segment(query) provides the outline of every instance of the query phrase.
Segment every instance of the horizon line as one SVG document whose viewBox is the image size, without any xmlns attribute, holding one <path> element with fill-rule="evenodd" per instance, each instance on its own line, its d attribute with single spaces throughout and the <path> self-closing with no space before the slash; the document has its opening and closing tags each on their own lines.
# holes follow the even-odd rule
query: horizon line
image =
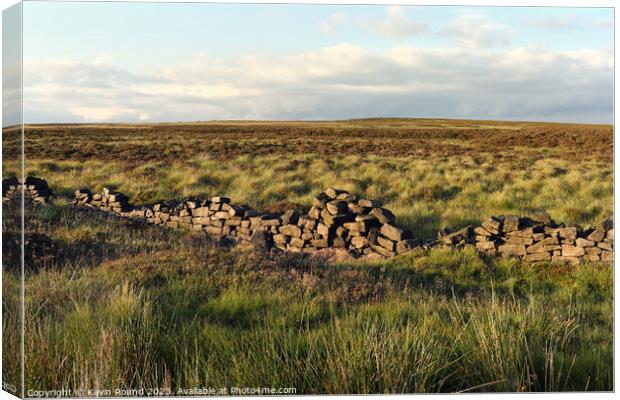
<svg viewBox="0 0 620 400">
<path fill-rule="evenodd" d="M 528 123 L 549 124 L 588 125 L 593 125 L 614 126 L 616 122 L 603 123 L 605 122 L 582 122 L 552 121 L 509 119 L 454 118 L 446 117 L 363 117 L 359 118 L 331 119 L 223 119 L 201 120 L 157 121 L 134 121 L 96 122 L 27 122 L 5 126 L 1 129 L 9 129 L 21 126 L 43 126 L 47 125 L 64 126 L 71 125 L 75 126 L 80 125 L 167 125 L 225 123 L 315 123 L 322 123 L 347 122 L 381 120 L 412 120 L 459 121 L 482 122 Z"/>
</svg>

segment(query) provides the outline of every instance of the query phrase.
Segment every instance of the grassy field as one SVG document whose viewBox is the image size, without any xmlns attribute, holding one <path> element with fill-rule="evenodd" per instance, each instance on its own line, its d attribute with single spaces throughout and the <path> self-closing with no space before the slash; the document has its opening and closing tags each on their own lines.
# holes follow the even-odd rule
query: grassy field
<svg viewBox="0 0 620 400">
<path fill-rule="evenodd" d="M 27 232 L 49 236 L 57 250 L 53 258 L 34 262 L 26 277 L 26 389 L 169 388 L 172 392 L 197 387 L 294 387 L 298 393 L 389 393 L 412 392 L 613 390 L 613 268 L 600 264 L 530 266 L 511 259 L 487 259 L 471 251 L 438 250 L 381 261 L 328 261 L 315 257 L 261 254 L 243 246 L 232 249 L 219 248 L 206 239 L 153 227 L 137 227 L 74 211 L 65 202 L 76 188 L 114 186 L 138 203 L 205 193 L 227 195 L 260 209 L 284 200 L 308 208 L 313 194 L 331 185 L 383 201 L 418 237 L 429 238 L 442 226 L 457 228 L 497 213 L 527 214 L 544 208 L 559 222 L 588 224 L 613 215 L 613 132 L 609 126 L 434 120 L 364 120 L 314 123 L 252 122 L 106 126 L 29 126 L 26 131 L 26 172 L 46 179 L 58 195 L 53 205 L 27 213 Z M 19 338 L 9 335 L 17 327 L 18 277 L 9 267 L 16 261 L 3 253 L 4 357 Z M 4 130 L 4 177 L 17 173 L 17 131 Z M 5 358 L 4 380 L 17 379 L 19 364 Z M 3 231 L 14 230 L 17 222 L 14 211 L 4 208 Z"/>
</svg>

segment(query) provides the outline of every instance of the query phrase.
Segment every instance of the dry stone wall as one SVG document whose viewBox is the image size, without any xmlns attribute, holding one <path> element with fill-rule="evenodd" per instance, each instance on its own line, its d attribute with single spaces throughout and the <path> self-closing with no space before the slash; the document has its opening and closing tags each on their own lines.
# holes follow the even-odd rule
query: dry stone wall
<svg viewBox="0 0 620 400">
<path fill-rule="evenodd" d="M 473 246 L 481 252 L 491 255 L 508 256 L 517 257 L 532 263 L 551 261 L 561 261 L 573 263 L 577 263 L 583 260 L 594 261 L 613 262 L 614 229 L 612 220 L 607 219 L 594 226 L 582 227 L 578 225 L 565 226 L 552 220 L 548 214 L 539 214 L 529 217 L 522 217 L 514 215 L 498 216 L 493 216 L 477 227 L 469 226 L 453 233 L 444 231 L 439 233 L 438 239 L 442 244 L 452 246 Z"/>
<path fill-rule="evenodd" d="M 605 220 L 594 226 L 565 225 L 556 223 L 547 213 L 524 217 L 513 215 L 492 216 L 479 226 L 468 226 L 455 232 L 443 229 L 437 234 L 437 239 L 428 241 L 414 240 L 411 232 L 397 224 L 395 215 L 377 200 L 361 198 L 344 190 L 329 188 L 315 197 L 307 214 L 301 214 L 294 209 L 280 213 L 266 213 L 258 211 L 247 205 L 234 204 L 230 198 L 223 196 L 164 201 L 151 205 L 131 205 L 126 195 L 106 188 L 100 193 L 93 193 L 87 188 L 76 191 L 72 204 L 82 209 L 109 213 L 118 217 L 169 228 L 186 230 L 233 242 L 260 242 L 269 248 L 298 253 L 311 253 L 326 248 L 342 248 L 357 256 L 389 257 L 417 250 L 424 250 L 434 247 L 471 247 L 490 256 L 516 257 L 530 263 L 537 263 L 550 261 L 576 263 L 583 261 L 613 262 L 614 229 L 612 220 Z M 24 186 L 28 198 L 35 203 L 47 203 L 53 194 L 44 180 L 28 176 Z M 12 178 L 3 180 L 3 201 L 13 201 L 21 190 L 19 180 Z"/>
<path fill-rule="evenodd" d="M 25 203 L 46 204 L 53 198 L 53 191 L 48 186 L 47 181 L 31 176 L 27 176 L 23 184 L 20 179 L 14 177 L 2 180 L 2 201 L 5 203 L 19 203 L 21 199 L 22 188 L 24 191 L 24 197 Z"/>
<path fill-rule="evenodd" d="M 265 238 L 269 245 L 284 251 L 307 253 L 330 247 L 346 249 L 355 254 L 391 256 L 409 251 L 416 247 L 424 246 L 423 242 L 411 240 L 411 232 L 395 225 L 395 217 L 392 212 L 382 207 L 379 201 L 359 198 L 343 190 L 330 188 L 316 197 L 308 214 L 300 215 L 296 210 L 289 210 L 282 213 L 262 213 L 246 205 L 233 204 L 228 197 L 218 196 L 207 199 L 190 199 L 178 202 L 173 200 L 166 201 L 149 206 L 134 206 L 128 203 L 128 196 L 106 189 L 94 195 L 89 189 L 81 189 L 75 192 L 75 198 L 73 202 L 76 206 L 110 212 L 122 217 L 137 219 L 146 223 L 201 232 L 220 238 L 224 237 L 242 241 L 251 241 L 257 237 Z"/>
</svg>

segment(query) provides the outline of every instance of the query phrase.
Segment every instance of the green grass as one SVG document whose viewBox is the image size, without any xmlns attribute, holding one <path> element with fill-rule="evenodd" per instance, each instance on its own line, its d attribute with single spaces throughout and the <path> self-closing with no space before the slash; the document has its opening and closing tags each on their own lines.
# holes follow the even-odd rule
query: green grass
<svg viewBox="0 0 620 400">
<path fill-rule="evenodd" d="M 384 203 L 417 238 L 432 238 L 444 225 L 454 230 L 496 214 L 547 211 L 557 222 L 591 224 L 613 215 L 612 126 L 440 120 L 379 119 L 323 122 L 241 122 L 114 126 L 27 126 L 25 173 L 45 178 L 58 196 L 54 203 L 27 216 L 27 231 L 48 235 L 62 249 L 62 258 L 26 275 L 26 390 L 140 388 L 190 389 L 196 387 L 295 387 L 298 393 L 381 393 L 482 391 L 613 391 L 613 267 L 600 264 L 531 266 L 511 259 L 487 259 L 473 251 L 440 250 L 379 261 L 352 261 L 328 264 L 312 257 L 288 256 L 265 257 L 243 246 L 225 250 L 183 232 L 121 225 L 98 216 L 78 214 L 66 204 L 77 188 L 88 187 L 97 192 L 107 185 L 127 194 L 137 204 L 187 196 L 222 194 L 259 209 L 284 200 L 309 208 L 313 196 L 331 185 Z M 3 276 L 3 375 L 6 382 L 19 382 L 19 277 L 8 267 Z M 3 134 L 3 177 L 18 175 L 19 134 L 10 128 Z M 15 216 L 5 210 L 2 230 L 17 232 Z M 17 265 L 3 255 L 3 266 Z"/>
<path fill-rule="evenodd" d="M 492 157 L 474 160 L 466 157 L 448 157 L 444 159 L 428 159 L 347 156 L 332 162 L 317 155 L 307 154 L 302 156 L 237 157 L 224 164 L 206 157 L 192 159 L 166 167 L 153 162 L 134 169 L 128 169 L 118 162 L 56 162 L 54 168 L 49 168 L 49 161 L 28 161 L 25 173 L 45 177 L 60 196 L 72 197 L 74 189 L 85 186 L 99 192 L 103 186 L 112 186 L 129 195 L 132 202 L 139 204 L 200 194 L 229 196 L 237 203 L 247 203 L 260 210 L 277 201 L 287 200 L 309 208 L 313 196 L 328 187 L 339 187 L 369 198 L 382 200 L 396 215 L 399 223 L 410 228 L 418 238 L 431 238 L 443 226 L 457 229 L 471 223 L 478 223 L 490 215 L 513 213 L 526 215 L 545 210 L 559 223 L 594 224 L 613 214 L 613 166 L 591 161 L 577 163 L 551 159 L 540 160 L 521 168 L 510 162 L 495 162 Z M 9 173 L 19 165 L 9 162 L 4 168 Z"/>
<path fill-rule="evenodd" d="M 242 246 L 231 250 L 216 248 L 176 231 L 130 227 L 77 213 L 59 204 L 28 217 L 29 225 L 75 251 L 58 265 L 49 266 L 26 277 L 26 389 L 144 388 L 243 387 L 295 387 L 298 393 L 403 393 L 412 392 L 613 390 L 612 382 L 612 267 L 598 264 L 529 266 L 510 259 L 483 260 L 473 251 L 440 250 L 375 262 L 347 262 L 328 266 L 315 259 L 285 256 L 265 258 Z M 84 257 L 91 237 L 107 245 L 100 260 Z M 13 363 L 4 366 L 7 378 L 15 377 L 19 367 Z M 6 297 L 2 309 L 10 314 L 18 305 Z M 5 318 L 3 333 L 16 321 Z M 5 272 L 5 289 L 15 280 Z"/>
</svg>

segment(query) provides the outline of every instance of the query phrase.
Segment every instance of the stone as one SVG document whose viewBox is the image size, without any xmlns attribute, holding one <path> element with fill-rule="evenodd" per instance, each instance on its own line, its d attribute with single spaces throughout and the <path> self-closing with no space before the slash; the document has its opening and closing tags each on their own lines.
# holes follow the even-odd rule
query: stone
<svg viewBox="0 0 620 400">
<path fill-rule="evenodd" d="M 342 226 L 338 226 L 335 232 L 337 236 L 343 238 L 343 239 L 347 239 L 348 235 L 348 230 Z"/>
<path fill-rule="evenodd" d="M 477 235 L 484 237 L 492 236 L 493 234 L 483 227 L 481 226 L 474 228 L 474 233 Z"/>
<path fill-rule="evenodd" d="M 314 198 L 311 204 L 315 207 L 321 208 L 321 209 L 325 207 L 327 202 L 328 202 L 332 199 L 324 192 L 322 192 Z"/>
<path fill-rule="evenodd" d="M 212 218 L 219 219 L 227 219 L 231 216 L 230 215 L 228 211 L 217 211 L 212 217 Z"/>
<path fill-rule="evenodd" d="M 595 245 L 596 244 L 592 241 L 587 240 L 582 238 L 577 238 L 575 241 L 576 246 L 583 247 L 591 247 Z"/>
<path fill-rule="evenodd" d="M 261 221 L 261 225 L 264 226 L 270 227 L 272 226 L 276 226 L 276 227 L 281 225 L 281 222 L 279 218 L 273 218 L 269 219 L 264 219 Z"/>
<path fill-rule="evenodd" d="M 296 225 L 288 224 L 290 225 L 285 225 L 280 227 L 280 233 L 284 234 L 285 235 L 298 238 L 301 237 L 302 233 L 302 229 Z"/>
<path fill-rule="evenodd" d="M 352 195 L 348 193 L 340 193 L 336 198 L 340 200 L 343 200 L 347 202 L 352 202 L 356 201 L 356 196 Z"/>
<path fill-rule="evenodd" d="M 187 209 L 194 209 L 198 207 L 198 202 L 189 200 L 185 202 Z"/>
<path fill-rule="evenodd" d="M 518 237 L 533 238 L 534 234 L 542 233 L 544 227 L 541 225 L 536 225 L 534 226 L 528 227 L 507 233 L 507 235 L 515 237 Z"/>
<path fill-rule="evenodd" d="M 481 224 L 484 229 L 493 234 L 499 234 L 499 230 L 500 230 L 502 225 L 502 221 L 498 218 L 494 217 L 491 217 L 485 221 Z"/>
<path fill-rule="evenodd" d="M 368 245 L 369 244 L 367 238 L 360 236 L 358 237 L 353 237 L 351 240 L 351 245 L 357 249 L 360 249 Z"/>
<path fill-rule="evenodd" d="M 408 232 L 402 229 L 388 223 L 381 225 L 379 233 L 388 238 L 392 240 L 397 242 L 406 239 L 408 239 L 412 236 Z"/>
<path fill-rule="evenodd" d="M 559 228 L 557 231 L 560 238 L 568 239 L 571 240 L 575 240 L 577 237 L 577 231 L 576 227 L 568 227 L 564 228 Z"/>
<path fill-rule="evenodd" d="M 538 253 L 534 253 L 523 256 L 523 260 L 527 262 L 547 261 L 551 260 L 551 254 L 547 252 L 540 252 Z"/>
<path fill-rule="evenodd" d="M 562 245 L 561 248 L 562 252 L 562 256 L 569 257 L 577 257 L 585 255 L 585 250 L 581 247 L 569 245 Z"/>
<path fill-rule="evenodd" d="M 255 231 L 250 238 L 250 242 L 254 249 L 260 252 L 264 253 L 268 252 L 271 246 L 272 242 L 271 240 L 273 236 L 261 231 Z"/>
<path fill-rule="evenodd" d="M 503 225 L 503 231 L 505 232 L 509 232 L 519 230 L 521 226 L 521 218 L 515 215 L 508 215 L 504 218 Z"/>
<path fill-rule="evenodd" d="M 613 262 L 614 260 L 614 253 L 610 251 L 603 251 L 600 256 L 602 262 Z"/>
<path fill-rule="evenodd" d="M 379 233 L 378 229 L 375 227 L 373 227 L 368 230 L 368 232 L 367 239 L 370 244 L 376 244 Z"/>
<path fill-rule="evenodd" d="M 355 220 L 355 214 L 351 214 L 331 215 L 326 209 L 321 212 L 321 216 L 325 224 L 329 226 L 341 225 L 346 222 L 350 222 Z"/>
<path fill-rule="evenodd" d="M 316 220 L 320 218 L 321 214 L 321 208 L 317 207 L 318 206 L 314 206 L 309 210 L 308 215 L 309 217 Z"/>
<path fill-rule="evenodd" d="M 281 219 L 283 225 L 292 224 L 297 224 L 299 220 L 299 215 L 297 211 L 295 210 L 288 210 L 282 214 Z"/>
<path fill-rule="evenodd" d="M 325 194 L 331 199 L 335 199 L 339 196 L 338 195 L 345 193 L 349 193 L 347 191 L 340 189 L 333 188 L 329 188 L 325 190 Z"/>
<path fill-rule="evenodd" d="M 506 255 L 523 256 L 527 254 L 526 245 L 512 244 L 499 245 L 498 250 L 501 254 Z"/>
<path fill-rule="evenodd" d="M 597 255 L 601 254 L 602 250 L 601 248 L 597 247 L 587 247 L 589 248 L 585 248 L 584 250 L 587 255 Z"/>
<path fill-rule="evenodd" d="M 326 238 L 323 238 L 319 239 L 315 239 L 310 241 L 310 242 L 313 247 L 320 248 L 325 248 L 329 246 L 328 239 Z"/>
<path fill-rule="evenodd" d="M 540 253 L 549 251 L 551 251 L 545 248 L 547 247 L 543 241 L 534 244 L 527 247 L 527 253 Z"/>
<path fill-rule="evenodd" d="M 346 247 L 346 242 L 342 238 L 335 236 L 332 241 L 332 246 L 338 248 L 342 248 Z"/>
<path fill-rule="evenodd" d="M 373 208 L 370 213 L 373 216 L 382 224 L 387 224 L 385 223 L 393 224 L 396 218 L 392 212 L 386 209 L 382 208 Z"/>
<path fill-rule="evenodd" d="M 379 235 L 377 239 L 377 244 L 378 244 L 386 249 L 390 251 L 394 251 L 396 247 L 394 242 L 388 238 L 385 237 L 381 235 Z"/>
<path fill-rule="evenodd" d="M 511 244 L 524 245 L 528 246 L 533 244 L 533 239 L 531 238 L 522 237 L 518 236 L 512 236 L 514 237 L 510 237 L 504 242 Z"/>
<path fill-rule="evenodd" d="M 108 197 L 109 201 L 112 202 L 126 202 L 128 199 L 129 198 L 125 195 L 120 193 L 110 193 Z"/>
<path fill-rule="evenodd" d="M 343 227 L 351 231 L 359 231 L 360 229 L 358 222 L 347 222 L 343 224 Z"/>
<path fill-rule="evenodd" d="M 239 216 L 243 216 L 245 212 L 244 208 L 234 205 L 230 205 L 230 207 L 228 211 L 228 214 L 232 217 Z"/>
<path fill-rule="evenodd" d="M 225 225 L 228 226 L 240 226 L 241 222 L 241 218 L 239 217 L 232 217 L 226 220 L 225 221 Z"/>
<path fill-rule="evenodd" d="M 319 222 L 318 220 L 314 219 L 308 219 L 305 224 L 305 228 L 311 230 L 315 230 Z"/>
<path fill-rule="evenodd" d="M 330 232 L 331 232 L 330 228 L 326 225 L 322 223 L 319 223 L 317 227 L 317 231 L 321 236 L 325 237 L 329 236 Z"/>
<path fill-rule="evenodd" d="M 607 239 L 613 242 L 614 238 L 614 229 L 610 229 L 607 233 L 606 235 L 606 239 Z"/>
<path fill-rule="evenodd" d="M 348 203 L 348 210 L 353 213 L 355 214 L 362 215 L 367 213 L 370 209 L 365 207 L 360 206 L 354 203 Z"/>
<path fill-rule="evenodd" d="M 415 240 L 411 239 L 406 239 L 400 241 L 396 243 L 396 251 L 399 255 L 400 254 L 406 253 L 415 249 L 418 243 Z"/>
<path fill-rule="evenodd" d="M 545 225 L 555 225 L 555 223 L 549 214 L 545 212 L 540 212 L 542 213 L 537 213 L 533 214 L 530 218 L 532 221 L 541 223 Z"/>
<path fill-rule="evenodd" d="M 597 242 L 601 242 L 605 238 L 606 232 L 602 230 L 596 229 L 596 230 L 589 235 L 588 235 L 587 239 L 591 241 Z"/>
<path fill-rule="evenodd" d="M 306 241 L 300 238 L 294 237 L 295 238 L 291 238 L 289 244 L 294 247 L 300 248 L 300 249 L 304 247 L 306 243 Z"/>
<path fill-rule="evenodd" d="M 382 246 L 378 245 L 371 245 L 371 248 L 376 252 L 380 254 L 385 257 L 393 257 L 395 254 L 396 253 L 387 249 Z"/>
<path fill-rule="evenodd" d="M 604 250 L 613 251 L 613 245 L 609 243 L 603 242 L 599 242 L 596 246 Z"/>
<path fill-rule="evenodd" d="M 472 234 L 473 228 L 472 226 L 467 226 L 455 232 L 447 234 L 441 238 L 442 242 L 449 245 L 456 244 L 460 242 L 467 241 L 471 238 Z"/>
<path fill-rule="evenodd" d="M 359 206 L 367 208 L 380 208 L 382 207 L 382 203 L 380 201 L 374 200 L 363 199 L 359 199 L 357 203 Z"/>
<path fill-rule="evenodd" d="M 209 200 L 213 203 L 230 203 L 231 199 L 227 197 L 221 196 L 216 196 L 214 197 L 213 197 Z"/>
<path fill-rule="evenodd" d="M 340 200 L 334 200 L 327 203 L 326 206 L 327 211 L 332 215 L 338 215 L 347 213 L 348 209 L 348 205 L 346 201 Z"/>
<path fill-rule="evenodd" d="M 552 236 L 551 237 L 547 237 L 541 241 L 544 245 L 559 245 L 560 243 L 558 237 Z"/>
<path fill-rule="evenodd" d="M 553 237 L 558 237 L 558 229 L 560 228 L 548 227 L 550 226 L 545 226 L 544 231 L 545 235 L 547 235 Z"/>
<path fill-rule="evenodd" d="M 475 245 L 478 250 L 495 250 L 496 248 L 496 243 L 492 241 L 479 241 L 481 242 L 477 242 L 476 245 Z"/>
</svg>

